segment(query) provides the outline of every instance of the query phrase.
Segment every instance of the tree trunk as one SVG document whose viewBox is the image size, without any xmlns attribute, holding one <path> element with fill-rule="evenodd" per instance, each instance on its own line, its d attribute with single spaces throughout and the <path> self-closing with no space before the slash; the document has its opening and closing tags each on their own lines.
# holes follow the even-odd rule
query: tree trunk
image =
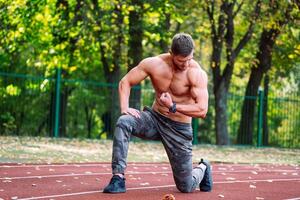
<svg viewBox="0 0 300 200">
<path fill-rule="evenodd" d="M 165 6 L 163 9 L 164 9 L 163 13 L 164 13 L 162 22 L 161 23 L 161 29 L 163 30 L 161 34 L 161 38 L 159 44 L 160 42 L 160 47 L 163 52 L 168 52 L 169 48 L 168 41 L 167 43 L 168 39 L 169 38 L 165 38 L 165 36 L 170 34 L 168 34 L 170 30 L 171 24 L 170 19 L 171 21 L 171 14 L 166 12 Z"/>
<path fill-rule="evenodd" d="M 268 100 L 269 82 L 269 78 L 268 74 L 266 74 L 264 80 L 264 97 L 263 118 L 263 144 L 264 146 L 268 146 L 268 128 L 268 118 L 267 114 L 268 108 Z"/>
<path fill-rule="evenodd" d="M 254 9 L 247 31 L 245 32 L 243 36 L 237 44 L 235 48 L 233 47 L 234 43 L 234 18 L 239 10 L 235 11 L 234 7 L 237 5 L 237 1 L 223 1 L 220 7 L 220 12 L 217 26 L 214 16 L 214 11 L 217 4 L 213 1 L 207 4 L 205 8 L 207 12 L 211 24 L 211 28 L 213 49 L 212 55 L 211 66 L 213 72 L 213 76 L 216 114 L 215 118 L 216 136 L 216 140 L 218 145 L 226 145 L 230 143 L 228 134 L 227 123 L 227 98 L 229 87 L 231 80 L 233 72 L 235 61 L 240 52 L 250 39 L 251 38 L 255 23 L 257 19 L 260 12 L 260 4 L 261 0 L 257 0 Z M 226 59 L 227 63 L 225 69 L 221 73 L 221 55 L 222 51 L 223 41 L 225 41 L 226 53 Z"/>
<path fill-rule="evenodd" d="M 110 123 L 111 121 L 109 130 L 111 130 L 112 131 L 108 133 L 108 138 L 111 139 L 113 138 L 113 132 L 115 128 L 115 125 L 120 114 L 119 110 L 119 102 L 118 87 L 112 87 L 111 90 L 111 102 L 109 110 L 111 111 L 111 113 L 110 118 L 111 116 Z M 118 83 L 120 78 L 120 70 L 118 70 L 114 72 L 116 73 L 111 74 L 112 81 L 114 81 L 114 83 Z"/>
<path fill-rule="evenodd" d="M 273 22 L 277 25 L 269 29 L 264 28 L 261 34 L 259 43 L 259 47 L 256 54 L 256 58 L 257 62 L 252 67 L 249 81 L 248 82 L 246 91 L 245 96 L 250 95 L 254 92 L 256 96 L 257 92 L 264 74 L 267 74 L 272 65 L 272 53 L 275 42 L 280 33 L 280 31 L 284 25 L 288 23 L 291 18 L 291 12 L 293 7 L 293 3 L 289 3 L 286 9 L 281 11 L 284 14 L 281 17 L 277 16 L 276 21 Z M 238 143 L 243 144 L 252 144 L 252 135 L 254 123 L 254 114 L 253 114 L 255 107 L 254 103 L 250 104 L 245 97 L 243 104 L 241 119 L 238 135 Z M 263 143 L 265 146 L 268 142 L 267 120 L 267 104 L 264 108 L 264 127 L 263 131 L 264 131 Z M 279 1 L 269 1 L 270 9 L 269 11 L 270 15 L 274 15 L 281 7 L 280 6 Z M 248 88 L 252 88 L 253 92 L 249 93 Z M 267 79 L 265 85 L 268 85 L 268 81 Z M 247 126 L 247 119 L 250 123 Z M 246 140 L 242 138 L 249 138 Z"/>
<path fill-rule="evenodd" d="M 215 106 L 216 112 L 215 117 L 216 137 L 216 143 L 219 145 L 227 145 L 229 144 L 229 140 L 227 126 L 227 95 L 223 95 L 228 93 L 227 92 L 223 84 L 222 84 L 215 93 Z"/>
<path fill-rule="evenodd" d="M 143 1 L 141 0 L 132 0 L 132 4 L 137 8 L 129 12 L 129 36 L 130 36 L 129 40 L 128 61 L 128 71 L 130 71 L 133 67 L 137 66 L 140 61 L 142 60 L 143 52 L 142 44 L 143 34 Z M 141 105 L 141 88 L 139 83 L 138 85 L 131 90 L 131 92 L 129 101 L 130 107 L 132 107 L 138 109 L 140 109 Z"/>
<path fill-rule="evenodd" d="M 85 104 L 84 108 L 86 121 L 87 129 L 87 136 L 89 139 L 92 137 L 91 133 L 92 135 L 93 121 L 93 111 L 92 113 L 93 107 L 91 107 L 87 104 Z"/>
<path fill-rule="evenodd" d="M 54 137 L 54 126 L 55 122 L 54 124 L 55 108 L 55 94 L 54 87 L 55 89 L 55 84 L 52 85 L 54 85 L 51 89 L 50 102 L 49 109 L 50 109 L 48 121 L 48 128 L 47 128 L 49 133 L 49 137 Z"/>
<path fill-rule="evenodd" d="M 274 29 L 266 30 L 264 29 L 261 35 L 259 49 L 256 55 L 256 59 L 258 60 L 258 64 L 256 64 L 251 68 L 251 72 L 250 76 L 245 94 L 245 98 L 243 103 L 242 110 L 241 120 L 238 133 L 238 137 L 237 142 L 240 144 L 252 144 L 253 137 L 254 119 L 254 111 L 256 107 L 256 98 L 253 100 L 246 97 L 251 96 L 257 96 L 258 89 L 261 83 L 261 81 L 264 75 L 271 67 L 272 52 L 275 41 L 278 35 L 279 35 L 279 31 Z"/>
<path fill-rule="evenodd" d="M 258 87 L 259 87 L 261 80 L 263 76 L 263 72 L 261 69 L 257 68 L 252 68 L 250 78 L 246 89 L 245 96 L 242 108 L 242 112 L 240 125 L 238 130 L 238 134 L 237 143 L 242 144 L 252 144 L 253 140 L 253 129 L 255 112 L 257 100 Z"/>
<path fill-rule="evenodd" d="M 59 129 L 60 137 L 66 137 L 67 135 L 67 112 L 68 108 L 67 103 L 68 105 L 68 99 L 73 89 L 69 88 L 68 86 L 64 86 L 63 88 L 62 86 L 62 91 L 60 95 L 60 105 L 59 122 Z"/>
</svg>

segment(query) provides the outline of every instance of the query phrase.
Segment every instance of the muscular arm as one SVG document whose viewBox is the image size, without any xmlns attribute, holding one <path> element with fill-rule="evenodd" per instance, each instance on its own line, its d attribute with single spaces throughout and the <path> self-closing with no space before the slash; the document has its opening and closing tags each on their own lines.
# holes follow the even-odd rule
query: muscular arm
<svg viewBox="0 0 300 200">
<path fill-rule="evenodd" d="M 139 83 L 147 77 L 148 75 L 146 68 L 146 67 L 149 63 L 149 59 L 145 59 L 137 66 L 132 69 L 123 77 L 119 83 L 119 98 L 121 113 L 128 114 L 132 114 L 136 116 L 137 116 L 136 113 L 131 113 L 131 111 L 129 111 L 129 99 L 131 87 Z"/>
<path fill-rule="evenodd" d="M 190 92 L 191 92 L 192 97 L 195 101 L 195 104 L 185 104 L 187 105 L 181 104 L 177 104 L 176 106 L 177 112 L 179 112 L 188 116 L 195 117 L 205 118 L 208 108 L 208 99 L 207 80 L 207 76 L 205 72 L 201 70 L 201 71 L 196 70 L 198 71 L 191 73 L 190 74 L 190 80 L 192 84 Z"/>
</svg>

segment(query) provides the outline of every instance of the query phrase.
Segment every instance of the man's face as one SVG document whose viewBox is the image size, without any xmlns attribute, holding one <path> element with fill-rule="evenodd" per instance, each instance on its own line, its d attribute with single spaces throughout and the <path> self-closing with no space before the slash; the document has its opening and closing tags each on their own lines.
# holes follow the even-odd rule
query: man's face
<svg viewBox="0 0 300 200">
<path fill-rule="evenodd" d="M 171 54 L 172 56 L 173 63 L 177 69 L 182 70 L 182 71 L 188 68 L 190 64 L 190 62 L 193 58 L 193 50 L 190 55 L 186 56 L 178 55 Z"/>
</svg>

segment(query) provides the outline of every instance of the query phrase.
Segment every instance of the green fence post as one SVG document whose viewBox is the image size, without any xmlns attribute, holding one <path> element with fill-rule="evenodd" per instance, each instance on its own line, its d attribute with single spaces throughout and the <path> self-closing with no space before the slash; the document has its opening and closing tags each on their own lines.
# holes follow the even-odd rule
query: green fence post
<svg viewBox="0 0 300 200">
<path fill-rule="evenodd" d="M 60 94 L 61 78 L 61 68 L 57 68 L 56 71 L 56 80 L 55 97 L 56 97 L 55 100 L 55 118 L 54 133 L 54 137 L 58 137 L 59 135 L 59 121 L 60 105 Z"/>
<path fill-rule="evenodd" d="M 262 145 L 262 136 L 263 120 L 263 107 L 264 93 L 263 89 L 259 88 L 258 95 L 259 99 L 257 100 L 259 100 L 258 105 L 258 113 L 257 130 L 257 147 L 261 147 Z"/>
<path fill-rule="evenodd" d="M 193 118 L 192 120 L 193 134 L 193 144 L 198 144 L 198 136 L 197 138 L 198 134 L 198 119 L 197 118 Z"/>
</svg>

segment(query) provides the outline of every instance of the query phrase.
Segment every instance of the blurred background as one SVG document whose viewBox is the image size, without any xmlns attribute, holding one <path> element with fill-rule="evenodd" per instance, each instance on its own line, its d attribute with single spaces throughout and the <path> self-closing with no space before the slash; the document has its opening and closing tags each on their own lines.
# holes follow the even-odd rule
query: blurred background
<svg viewBox="0 0 300 200">
<path fill-rule="evenodd" d="M 252 1 L 232 0 L 113 0 L 0 0 L 0 136 L 32 136 L 72 138 L 112 139 L 114 125 L 119 115 L 118 82 L 126 72 L 137 65 L 143 58 L 167 52 L 173 35 L 179 32 L 192 34 L 196 46 L 194 58 L 209 75 L 209 110 L 206 119 L 193 119 L 194 137 L 194 144 L 240 145 L 300 148 L 300 22 L 299 1 L 275 0 L 256 0 Z M 131 90 L 130 105 L 141 110 L 146 105 L 151 106 L 154 95 L 150 80 L 147 79 Z"/>
</svg>

